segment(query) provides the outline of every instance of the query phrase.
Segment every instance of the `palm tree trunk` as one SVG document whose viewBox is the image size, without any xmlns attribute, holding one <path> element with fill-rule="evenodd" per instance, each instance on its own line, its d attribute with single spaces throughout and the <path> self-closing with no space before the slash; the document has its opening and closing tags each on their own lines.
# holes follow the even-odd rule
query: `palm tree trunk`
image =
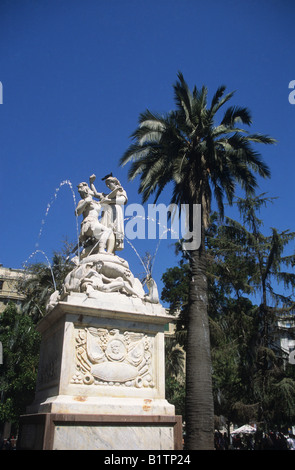
<svg viewBox="0 0 295 470">
<path fill-rule="evenodd" d="M 207 290 L 206 261 L 204 238 L 202 235 L 202 244 L 199 250 L 190 252 L 191 281 L 190 282 L 190 297 L 189 318 L 187 338 L 186 373 L 186 448 L 189 450 L 209 450 L 214 449 L 214 411 L 212 387 L 212 377 L 209 326 L 207 307 L 208 303 Z"/>
</svg>

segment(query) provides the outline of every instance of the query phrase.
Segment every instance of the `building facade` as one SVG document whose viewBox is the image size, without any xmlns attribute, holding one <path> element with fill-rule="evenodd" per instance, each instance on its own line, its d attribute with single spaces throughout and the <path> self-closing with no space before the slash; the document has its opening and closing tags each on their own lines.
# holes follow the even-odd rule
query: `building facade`
<svg viewBox="0 0 295 470">
<path fill-rule="evenodd" d="M 19 305 L 25 297 L 18 292 L 18 283 L 20 279 L 24 276 L 24 271 L 20 269 L 16 269 L 8 268 L 0 266 L 0 315 L 4 311 L 9 301 L 13 301 Z"/>
</svg>

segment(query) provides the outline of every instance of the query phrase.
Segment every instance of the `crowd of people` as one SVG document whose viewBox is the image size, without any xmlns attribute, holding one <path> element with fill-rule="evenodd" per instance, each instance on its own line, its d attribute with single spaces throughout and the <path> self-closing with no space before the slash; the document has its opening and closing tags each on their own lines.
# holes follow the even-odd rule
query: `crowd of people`
<svg viewBox="0 0 295 470">
<path fill-rule="evenodd" d="M 15 450 L 16 448 L 16 440 L 13 435 L 8 438 L 4 439 L 3 436 L 0 435 L 0 450 Z"/>
<path fill-rule="evenodd" d="M 274 432 L 264 433 L 260 432 L 252 433 L 245 433 L 233 434 L 228 437 L 227 433 L 222 433 L 216 430 L 214 441 L 216 450 L 295 450 L 295 435 L 291 434 L 285 435 L 280 432 Z"/>
</svg>

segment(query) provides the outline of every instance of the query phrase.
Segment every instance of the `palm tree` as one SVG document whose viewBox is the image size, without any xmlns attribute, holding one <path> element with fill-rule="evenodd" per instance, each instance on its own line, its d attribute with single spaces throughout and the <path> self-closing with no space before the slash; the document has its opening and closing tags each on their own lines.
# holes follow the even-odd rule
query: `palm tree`
<svg viewBox="0 0 295 470">
<path fill-rule="evenodd" d="M 207 97 L 208 91 L 206 87 L 190 90 L 181 72 L 174 86 L 174 96 L 176 109 L 163 115 L 146 111 L 139 115 L 139 125 L 131 137 L 133 141 L 120 160 L 121 165 L 131 162 L 128 175 L 130 180 L 140 176 L 139 192 L 144 203 L 153 195 L 155 204 L 168 182 L 173 184 L 171 203 L 180 205 L 185 204 L 192 210 L 194 204 L 200 204 L 202 212 L 201 229 L 201 247 L 189 251 L 191 277 L 189 296 L 189 310 L 186 358 L 186 446 L 188 450 L 213 448 L 214 416 L 212 389 L 210 346 L 207 304 L 208 306 L 206 267 L 205 232 L 209 224 L 212 197 L 215 196 L 220 215 L 224 214 L 224 197 L 231 205 L 238 184 L 249 194 L 253 194 L 257 185 L 255 173 L 262 177 L 270 177 L 270 171 L 259 154 L 252 147 L 253 143 L 270 144 L 276 142 L 271 137 L 259 134 L 250 134 L 237 126 L 238 122 L 250 126 L 252 118 L 247 108 L 232 106 L 227 108 L 219 125 L 214 125 L 214 118 L 221 107 L 232 98 L 234 92 L 225 94 L 226 86 L 220 86 L 212 98 L 211 105 L 207 106 Z"/>
</svg>

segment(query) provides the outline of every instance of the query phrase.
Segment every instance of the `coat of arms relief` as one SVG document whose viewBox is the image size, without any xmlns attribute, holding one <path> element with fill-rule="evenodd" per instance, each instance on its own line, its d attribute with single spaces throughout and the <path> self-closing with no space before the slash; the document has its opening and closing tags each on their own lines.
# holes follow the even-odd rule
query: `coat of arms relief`
<svg viewBox="0 0 295 470">
<path fill-rule="evenodd" d="M 122 332 L 118 329 L 96 328 L 89 327 L 76 330 L 76 372 L 72 378 L 71 383 L 74 384 L 123 386 L 140 388 L 142 387 L 151 388 L 155 387 L 153 375 L 153 338 L 141 333 L 126 331 Z"/>
</svg>

